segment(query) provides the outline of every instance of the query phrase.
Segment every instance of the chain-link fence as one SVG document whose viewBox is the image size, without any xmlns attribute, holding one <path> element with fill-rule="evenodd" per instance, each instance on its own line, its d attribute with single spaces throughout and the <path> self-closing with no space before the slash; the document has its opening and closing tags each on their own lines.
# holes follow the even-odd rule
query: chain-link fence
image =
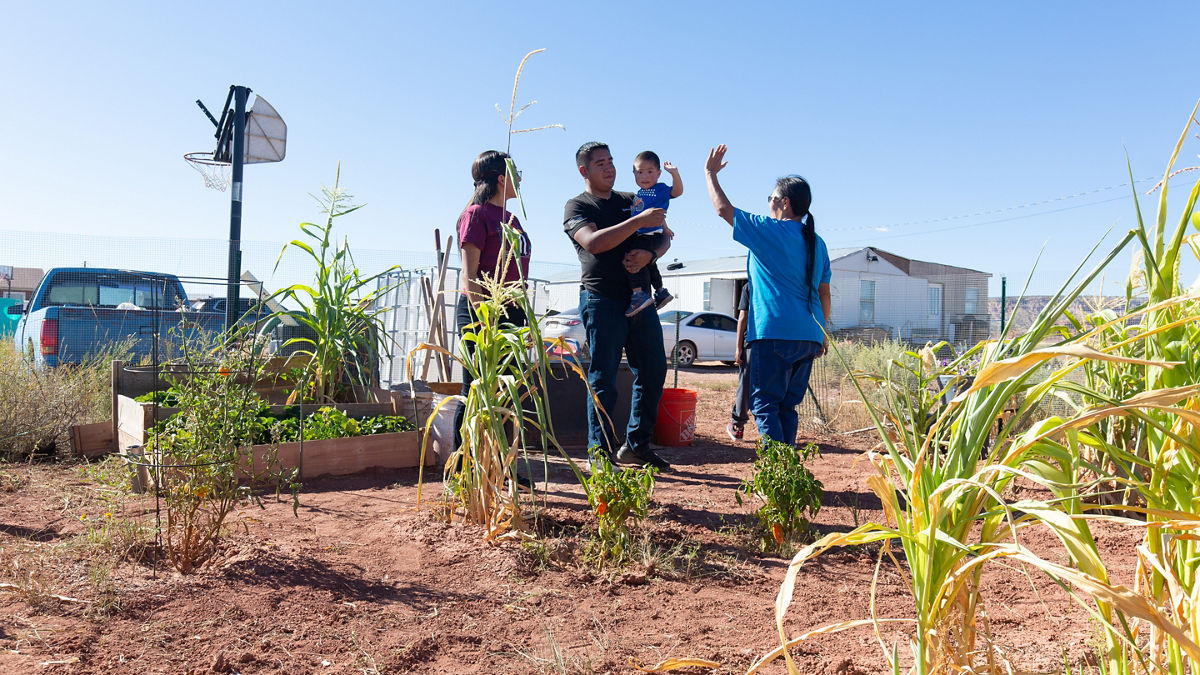
<svg viewBox="0 0 1200 675">
<path fill-rule="evenodd" d="M 818 361 L 812 376 L 812 394 L 805 402 L 801 418 L 843 432 L 870 426 L 863 400 L 847 375 L 854 370 L 882 372 L 888 359 L 930 343 L 946 342 L 939 356 L 948 359 L 982 340 L 999 337 L 1003 325 L 1016 334 L 1025 331 L 1050 300 L 1049 295 L 1000 296 L 995 272 L 903 258 L 877 248 L 833 249 L 831 332 L 850 353 L 848 368 L 832 355 Z M 30 299 L 44 270 L 67 265 L 172 273 L 180 279 L 191 304 L 216 309 L 226 296 L 227 240 L 156 237 L 127 237 L 0 230 L 0 266 L 6 273 L 0 281 L 0 297 L 11 299 L 0 321 L 0 334 L 19 318 L 21 303 Z M 376 305 L 386 330 L 378 364 L 379 382 L 385 388 L 407 380 L 406 359 L 419 343 L 441 344 L 452 352 L 455 347 L 454 306 L 460 278 L 456 254 L 447 259 L 445 277 L 441 279 L 435 252 L 386 250 L 354 246 L 354 263 L 364 276 L 399 266 L 399 270 L 380 277 L 377 288 L 386 290 Z M 685 262 L 677 269 L 663 274 L 676 299 L 665 309 L 737 315 L 736 302 L 746 278 L 744 257 Z M 260 279 L 264 293 L 312 279 L 311 259 L 284 250 L 285 242 L 244 241 L 240 268 Z M 534 262 L 531 271 L 533 300 L 539 316 L 550 310 L 571 312 L 578 297 L 578 264 Z M 1088 293 L 1076 300 L 1069 311 L 1077 317 L 1123 306 L 1124 298 Z M 417 356 L 417 376 L 454 381 L 460 373 L 422 354 Z M 1122 280 L 1128 272 L 1128 257 L 1119 257 L 1102 276 Z M 732 354 L 721 354 L 697 348 L 697 360 L 732 360 Z M 1035 280 L 1034 288 L 1058 288 L 1065 279 Z M 437 326 L 431 329 L 430 307 L 442 313 Z M 243 298 L 251 294 L 249 283 L 240 292 Z"/>
</svg>

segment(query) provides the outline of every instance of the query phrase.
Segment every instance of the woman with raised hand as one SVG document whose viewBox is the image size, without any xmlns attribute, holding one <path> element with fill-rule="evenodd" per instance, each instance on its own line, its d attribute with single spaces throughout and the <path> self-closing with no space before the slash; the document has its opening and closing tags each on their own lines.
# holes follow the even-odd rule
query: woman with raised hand
<svg viewBox="0 0 1200 675">
<path fill-rule="evenodd" d="M 456 326 L 461 334 L 468 332 L 476 321 L 474 308 L 487 294 L 481 282 L 485 280 L 500 282 L 518 282 L 528 278 L 531 245 L 529 238 L 515 215 L 507 211 L 506 202 L 515 196 L 521 173 L 515 170 L 509 171 L 509 154 L 489 149 L 474 160 L 471 170 L 474 186 L 474 192 L 469 203 L 460 215 L 457 226 L 462 266 L 461 290 L 456 309 Z M 517 326 L 527 326 L 528 319 L 521 307 L 509 305 L 501 322 Z M 454 451 L 461 446 L 465 405 L 459 405 L 454 420 Z M 506 246 L 502 224 L 510 224 L 519 234 L 518 251 Z M 471 373 L 464 369 L 461 394 L 467 397 L 473 380 Z M 465 341 L 465 348 L 473 351 L 473 342 Z M 519 476 L 522 483 L 529 483 L 528 479 Z"/>
<path fill-rule="evenodd" d="M 733 239 L 749 248 L 748 275 L 754 290 L 746 338 L 750 365 L 750 407 L 761 436 L 794 445 L 798 426 L 797 408 L 807 389 L 814 359 L 826 353 L 828 343 L 825 328 L 830 316 L 830 262 L 825 242 L 815 232 L 815 219 L 810 212 L 811 188 L 801 176 L 791 175 L 778 179 L 768 199 L 769 216 L 757 215 L 734 208 L 719 183 L 717 175 L 725 166 L 726 145 L 711 149 L 706 164 L 706 178 L 712 202 L 719 216 L 733 226 Z"/>
</svg>

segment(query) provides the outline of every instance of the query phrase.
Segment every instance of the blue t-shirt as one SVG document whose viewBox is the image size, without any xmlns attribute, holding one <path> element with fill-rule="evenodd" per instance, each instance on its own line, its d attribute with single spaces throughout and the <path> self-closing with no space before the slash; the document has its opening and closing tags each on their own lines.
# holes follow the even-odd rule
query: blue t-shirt
<svg viewBox="0 0 1200 675">
<path fill-rule="evenodd" d="M 659 182 L 650 188 L 640 189 L 636 192 L 631 209 L 631 216 L 635 216 L 647 209 L 656 208 L 668 209 L 671 196 L 671 187 L 664 183 Z M 655 234 L 663 231 L 661 227 L 639 228 L 638 234 Z"/>
<path fill-rule="evenodd" d="M 801 230 L 801 224 L 790 220 L 779 220 L 734 209 L 733 238 L 749 248 L 748 273 L 753 289 L 746 341 L 761 339 L 805 340 L 821 343 L 824 339 L 824 319 L 818 291 L 819 284 L 829 282 L 831 277 L 830 263 L 826 244 L 820 236 L 816 236 L 815 255 L 812 278 L 806 282 L 807 250 Z"/>
</svg>

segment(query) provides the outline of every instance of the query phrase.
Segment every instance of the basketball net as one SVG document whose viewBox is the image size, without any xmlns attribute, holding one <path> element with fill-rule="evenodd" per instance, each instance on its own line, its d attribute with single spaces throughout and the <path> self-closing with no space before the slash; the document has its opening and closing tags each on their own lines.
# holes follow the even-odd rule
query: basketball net
<svg viewBox="0 0 1200 675">
<path fill-rule="evenodd" d="M 212 152 L 193 152 L 184 155 L 184 159 L 198 172 L 202 175 L 206 187 L 224 192 L 228 187 L 231 181 L 231 163 L 216 161 Z"/>
</svg>

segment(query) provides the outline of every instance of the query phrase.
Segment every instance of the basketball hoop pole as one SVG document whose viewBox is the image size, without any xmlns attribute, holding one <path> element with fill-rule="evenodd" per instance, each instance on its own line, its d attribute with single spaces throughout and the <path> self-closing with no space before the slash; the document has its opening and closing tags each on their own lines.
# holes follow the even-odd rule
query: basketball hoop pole
<svg viewBox="0 0 1200 675">
<path fill-rule="evenodd" d="M 234 100 L 233 145 L 231 156 L 231 198 L 230 229 L 226 313 L 226 334 L 231 335 L 238 316 L 241 250 L 240 245 L 242 209 L 242 196 L 246 117 L 246 106 L 250 89 L 244 86 L 234 85 L 232 91 Z"/>
</svg>

